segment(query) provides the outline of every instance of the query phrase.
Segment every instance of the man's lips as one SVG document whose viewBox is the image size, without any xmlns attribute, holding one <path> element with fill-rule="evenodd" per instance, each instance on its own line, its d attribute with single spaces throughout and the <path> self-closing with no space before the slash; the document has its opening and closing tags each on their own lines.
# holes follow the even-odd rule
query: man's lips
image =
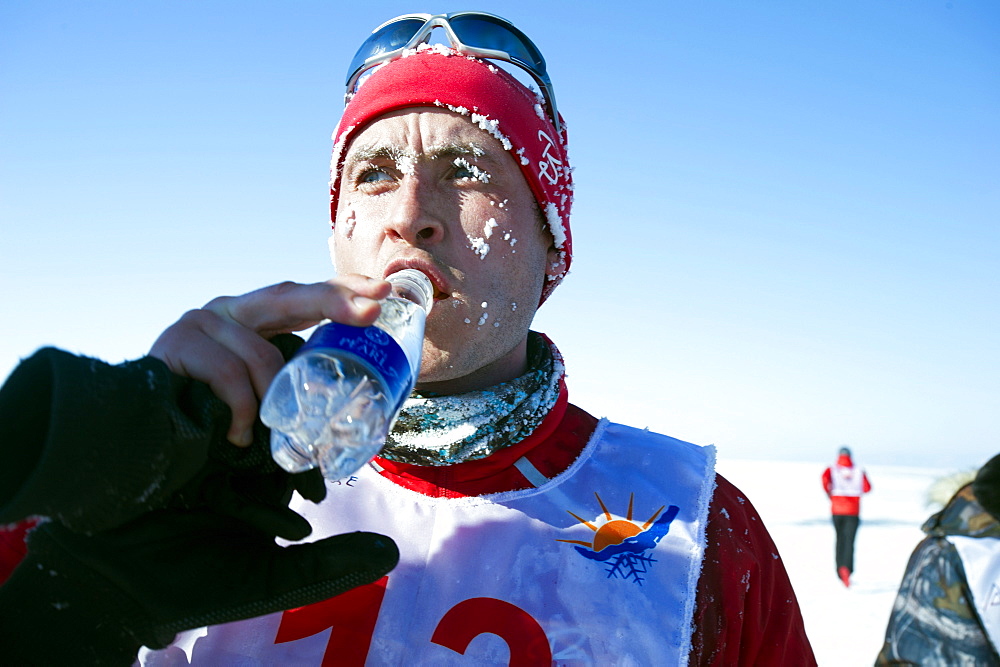
<svg viewBox="0 0 1000 667">
<path fill-rule="evenodd" d="M 451 296 L 451 289 L 445 276 L 433 263 L 421 258 L 398 258 L 389 262 L 384 271 L 384 278 L 403 269 L 416 269 L 425 274 L 430 280 L 434 289 L 434 301 L 442 300 Z"/>
</svg>

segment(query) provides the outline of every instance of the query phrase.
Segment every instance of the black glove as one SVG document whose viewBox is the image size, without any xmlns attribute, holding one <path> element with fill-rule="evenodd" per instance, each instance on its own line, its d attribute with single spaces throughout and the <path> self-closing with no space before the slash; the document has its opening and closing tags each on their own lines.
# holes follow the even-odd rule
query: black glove
<svg viewBox="0 0 1000 667">
<path fill-rule="evenodd" d="M 79 532 L 93 532 L 117 526 L 153 508 L 160 507 L 204 465 L 217 426 L 218 406 L 191 399 L 190 392 L 204 393 L 203 385 L 171 373 L 163 362 L 149 357 L 115 366 L 47 347 L 21 363 L 0 390 L 0 443 L 4 464 L 0 469 L 0 524 L 35 515 L 47 516 Z"/>
<path fill-rule="evenodd" d="M 133 521 L 106 531 L 82 534 L 53 521 L 44 522 L 28 535 L 28 555 L 0 591 L 0 641 L 6 659 L 43 664 L 131 664 L 139 647 L 163 648 L 182 630 L 239 620 L 314 603 L 380 578 L 397 564 L 398 552 L 391 538 L 369 533 L 340 534 L 314 543 L 279 547 L 274 536 L 297 541 L 312 532 L 308 522 L 286 506 L 295 487 L 308 499 L 322 499 L 326 489 L 317 470 L 293 476 L 279 469 L 269 456 L 267 429 L 257 423 L 252 446 L 242 449 L 226 443 L 210 448 L 210 459 L 200 472 L 170 499 L 165 509 L 149 511 Z M 24 640 L 40 632 L 51 641 Z"/>
<path fill-rule="evenodd" d="M 116 366 L 51 348 L 44 348 L 19 365 L 0 389 L 0 525 L 32 516 L 47 516 L 78 532 L 90 533 L 116 527 L 150 510 L 162 508 L 195 477 L 203 476 L 210 449 L 233 464 L 248 459 L 245 452 L 227 442 L 225 435 L 232 413 L 203 383 L 173 374 L 161 360 L 148 357 Z M 288 359 L 302 343 L 299 337 L 285 333 L 271 340 Z M 309 500 L 322 499 L 318 471 L 314 480 L 297 482 L 313 486 Z"/>
<path fill-rule="evenodd" d="M 0 642 L 6 658 L 20 662 L 131 663 L 139 646 L 163 647 L 181 630 L 246 618 L 316 602 L 384 576 L 399 560 L 395 544 L 387 537 L 363 533 L 333 537 L 311 544 L 281 548 L 274 543 L 275 535 L 297 541 L 311 532 L 307 521 L 286 506 L 294 489 L 314 503 L 326 495 L 318 470 L 291 476 L 278 468 L 269 455 L 269 432 L 258 421 L 250 448 L 237 448 L 224 440 L 230 411 L 205 385 L 173 375 L 157 360 L 146 359 L 114 367 L 54 350 L 43 350 L 19 367 L 0 391 L 0 446 L 11 465 L 0 467 L 0 521 L 15 520 L 34 513 L 54 517 L 34 530 L 28 539 L 29 555 L 0 591 Z"/>
<path fill-rule="evenodd" d="M 52 521 L 39 526 L 28 536 L 29 555 L 0 590 L 0 640 L 4 658 L 14 664 L 132 664 L 141 645 L 162 649 L 182 630 L 243 619 L 314 603 L 378 579 L 394 567 L 399 555 L 391 539 L 369 533 L 344 534 L 308 544 L 279 547 L 270 534 L 206 510 L 157 510 L 112 531 L 90 535 L 77 534 Z"/>
</svg>

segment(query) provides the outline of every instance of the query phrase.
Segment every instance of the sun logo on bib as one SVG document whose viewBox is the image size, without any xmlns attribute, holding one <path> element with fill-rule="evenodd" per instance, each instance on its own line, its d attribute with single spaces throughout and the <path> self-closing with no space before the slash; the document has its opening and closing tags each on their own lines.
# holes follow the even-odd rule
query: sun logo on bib
<svg viewBox="0 0 1000 667">
<path fill-rule="evenodd" d="M 614 518 L 599 495 L 594 493 L 602 512 L 595 520 L 589 521 L 568 510 L 569 514 L 595 533 L 592 542 L 578 540 L 560 539 L 556 541 L 578 545 L 576 551 L 588 559 L 605 563 L 608 578 L 620 578 L 641 585 L 650 566 L 657 561 L 648 554 L 668 532 L 671 523 L 680 511 L 676 505 L 660 506 L 648 519 L 641 523 L 633 520 L 634 494 L 630 494 L 626 518 Z"/>
</svg>

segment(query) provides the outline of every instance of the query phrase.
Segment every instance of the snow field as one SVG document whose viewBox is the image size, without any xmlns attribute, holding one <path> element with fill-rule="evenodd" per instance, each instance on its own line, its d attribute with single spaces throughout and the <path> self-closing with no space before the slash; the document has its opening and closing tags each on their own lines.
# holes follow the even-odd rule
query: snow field
<svg viewBox="0 0 1000 667">
<path fill-rule="evenodd" d="M 716 470 L 741 489 L 755 506 L 776 543 L 799 600 L 807 632 L 820 666 L 872 665 L 882 644 L 891 608 L 910 553 L 923 536 L 919 526 L 936 508 L 925 507 L 926 492 L 935 479 L 948 472 L 934 469 L 863 465 L 862 452 L 856 452 L 871 481 L 872 491 L 861 500 L 861 521 L 855 548 L 855 571 L 850 589 L 846 589 L 835 574 L 834 533 L 829 513 L 829 502 L 822 489 L 820 477 L 827 464 L 719 459 Z"/>
</svg>

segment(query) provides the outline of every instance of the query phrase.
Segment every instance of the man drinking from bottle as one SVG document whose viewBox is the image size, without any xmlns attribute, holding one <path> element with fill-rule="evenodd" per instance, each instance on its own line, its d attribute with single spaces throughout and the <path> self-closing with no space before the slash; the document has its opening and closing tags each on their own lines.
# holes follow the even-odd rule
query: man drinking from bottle
<svg viewBox="0 0 1000 667">
<path fill-rule="evenodd" d="M 313 526 L 309 542 L 359 530 L 386 534 L 399 545 L 400 563 L 380 580 L 314 603 L 233 623 L 209 625 L 181 634 L 164 653 L 142 652 L 149 665 L 183 650 L 197 665 L 242 661 L 372 664 L 544 664 L 579 660 L 594 664 L 815 664 L 795 597 L 775 546 L 747 498 L 714 471 L 714 449 L 598 419 L 569 403 L 564 362 L 554 342 L 529 329 L 535 312 L 565 277 L 574 257 L 569 215 L 574 197 L 566 134 L 544 59 L 530 39 L 504 19 L 475 11 L 444 15 L 406 15 L 383 24 L 363 43 L 347 72 L 347 106 L 335 132 L 331 173 L 332 251 L 339 277 L 314 285 L 283 283 L 238 297 L 219 298 L 187 314 L 161 335 L 150 352 L 176 374 L 203 382 L 233 411 L 226 435 L 236 445 L 258 447 L 255 425 L 259 399 L 293 347 L 287 335 L 325 319 L 361 326 L 373 323 L 388 289 L 383 277 L 408 267 L 430 276 L 436 299 L 427 321 L 419 381 L 379 456 L 352 477 L 327 482 L 325 499 L 317 505 L 295 497 L 290 506 Z M 446 44 L 427 44 L 438 33 Z"/>
</svg>

